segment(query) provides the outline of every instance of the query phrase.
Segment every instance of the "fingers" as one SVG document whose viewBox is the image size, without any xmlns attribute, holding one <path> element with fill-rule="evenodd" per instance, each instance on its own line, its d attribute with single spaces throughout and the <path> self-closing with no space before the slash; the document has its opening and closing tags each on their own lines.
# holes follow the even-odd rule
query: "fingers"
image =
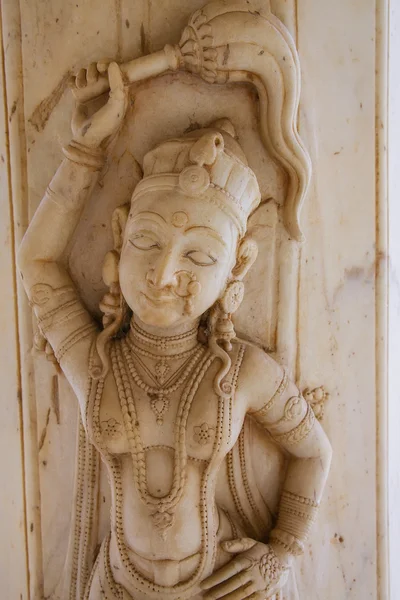
<svg viewBox="0 0 400 600">
<path fill-rule="evenodd" d="M 110 86 L 110 93 L 108 102 L 101 110 L 108 114 L 110 117 L 113 116 L 118 119 L 125 114 L 127 95 L 120 70 L 118 64 L 114 62 L 108 66 L 108 75 Z M 96 116 L 100 115 L 101 111 L 99 111 Z"/>
<path fill-rule="evenodd" d="M 101 58 L 97 63 L 97 68 L 99 72 L 103 74 L 107 72 L 108 68 L 110 63 L 114 62 L 114 59 L 110 58 Z"/>
<path fill-rule="evenodd" d="M 86 80 L 88 85 L 91 85 L 97 82 L 98 79 L 100 74 L 97 67 L 96 63 L 91 63 L 87 70 L 86 75 Z"/>
<path fill-rule="evenodd" d="M 204 596 L 204 600 L 217 600 L 223 597 L 225 600 L 225 595 L 230 593 L 245 585 L 249 585 L 251 582 L 249 573 L 243 571 L 209 590 Z"/>
<path fill-rule="evenodd" d="M 245 585 L 240 587 L 234 591 L 223 597 L 223 600 L 247 600 L 253 593 L 257 594 L 255 586 L 250 582 Z M 260 596 L 260 598 L 265 598 L 265 592 L 263 592 L 264 596 Z"/>
<path fill-rule="evenodd" d="M 109 64 L 108 71 L 108 75 L 110 86 L 110 98 L 116 99 L 121 100 L 119 99 L 125 98 L 124 88 L 124 84 L 119 66 L 114 62 Z"/>
<path fill-rule="evenodd" d="M 119 67 L 115 62 L 108 59 L 103 59 L 95 63 L 91 63 L 87 69 L 81 68 L 75 78 L 73 78 L 76 88 L 81 89 L 96 83 L 101 75 L 104 75 L 108 70 L 108 75 L 111 91 L 122 90 L 124 85 Z"/>
<path fill-rule="evenodd" d="M 250 538 L 238 538 L 240 539 L 231 540 L 223 542 L 221 545 L 224 551 L 231 553 L 240 553 L 249 550 L 255 546 L 257 542 Z"/>
<path fill-rule="evenodd" d="M 260 592 L 255 592 L 251 594 L 248 596 L 244 597 L 244 600 L 266 600 L 266 595 L 265 597 L 266 592 L 264 591 L 258 591 Z M 272 598 L 272 596 L 268 596 L 268 598 Z"/>
<path fill-rule="evenodd" d="M 109 66 L 112 74 L 114 88 L 110 93 L 107 103 L 99 110 L 95 113 L 91 119 L 91 125 L 90 134 L 94 142 L 98 143 L 108 138 L 116 133 L 124 118 L 127 106 L 127 91 L 124 87 L 122 80 L 115 72 L 115 67 L 118 72 L 119 70 L 118 66 L 113 67 Z"/>
<path fill-rule="evenodd" d="M 201 584 L 201 589 L 207 590 L 223 582 L 244 570 L 248 568 L 251 561 L 245 557 L 239 557 L 233 560 L 223 567 L 218 570 L 209 577 L 204 580 Z"/>
<path fill-rule="evenodd" d="M 80 69 L 76 77 L 75 82 L 76 87 L 79 89 L 85 88 L 87 84 L 86 75 L 86 69 L 81 68 L 83 69 Z"/>
<path fill-rule="evenodd" d="M 70 86 L 77 101 L 83 103 L 98 97 L 108 90 L 109 86 L 107 74 L 103 74 L 98 68 L 96 63 L 91 63 L 87 69 L 82 68 L 75 77 L 71 77 Z"/>
<path fill-rule="evenodd" d="M 97 82 L 100 74 L 97 68 L 96 63 L 91 63 L 87 69 L 81 68 L 75 78 L 75 85 L 77 89 L 82 89 Z"/>
<path fill-rule="evenodd" d="M 93 63 L 86 69 L 81 69 L 72 84 L 73 92 L 77 101 L 77 106 L 72 121 L 72 129 L 75 138 L 88 146 L 99 146 L 104 141 L 109 142 L 117 132 L 124 118 L 128 103 L 128 95 L 119 66 L 114 62 L 109 62 L 105 59 L 97 63 Z M 108 101 L 89 118 L 83 103 L 98 97 L 110 89 Z"/>
</svg>

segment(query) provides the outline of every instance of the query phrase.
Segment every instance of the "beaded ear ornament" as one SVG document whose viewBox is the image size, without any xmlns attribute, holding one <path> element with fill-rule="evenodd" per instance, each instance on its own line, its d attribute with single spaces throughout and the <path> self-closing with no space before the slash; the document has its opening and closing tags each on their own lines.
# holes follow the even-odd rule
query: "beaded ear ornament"
<svg viewBox="0 0 400 600">
<path fill-rule="evenodd" d="M 103 330 L 98 336 L 96 342 L 96 349 L 102 366 L 93 365 L 91 369 L 91 375 L 95 380 L 105 376 L 110 366 L 109 359 L 106 348 L 111 338 L 117 334 L 121 327 L 125 318 L 127 310 L 127 306 L 121 292 L 119 281 L 119 263 L 122 246 L 123 234 L 129 214 L 129 205 L 123 205 L 114 210 L 112 221 L 112 226 L 114 241 L 114 250 L 108 252 L 105 257 L 103 264 L 103 281 L 108 286 L 109 290 L 103 298 L 100 304 L 100 308 L 103 313 Z"/>
</svg>

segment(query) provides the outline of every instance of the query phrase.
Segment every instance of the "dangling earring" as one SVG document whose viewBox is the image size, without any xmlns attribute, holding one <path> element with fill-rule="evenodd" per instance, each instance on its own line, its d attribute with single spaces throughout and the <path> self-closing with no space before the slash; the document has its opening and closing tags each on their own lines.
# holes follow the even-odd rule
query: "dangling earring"
<svg viewBox="0 0 400 600">
<path fill-rule="evenodd" d="M 125 306 L 119 283 L 119 253 L 115 250 L 106 253 L 103 265 L 103 281 L 109 287 L 109 291 L 104 296 L 99 306 L 103 313 L 103 330 L 98 336 L 96 342 L 96 349 L 102 365 L 102 367 L 94 365 L 91 370 L 91 375 L 95 380 L 105 376 L 109 368 L 109 359 L 106 348 L 111 338 L 117 334 L 123 322 L 125 314 Z"/>
<path fill-rule="evenodd" d="M 222 297 L 219 302 L 221 310 L 218 316 L 215 326 L 215 335 L 218 341 L 224 346 L 225 350 L 230 351 L 232 350 L 231 340 L 235 338 L 236 334 L 233 323 L 231 318 L 232 314 L 236 312 L 242 302 L 244 295 L 244 283 L 238 280 L 235 280 L 228 285 Z"/>
<path fill-rule="evenodd" d="M 98 336 L 96 342 L 96 349 L 101 365 L 93 365 L 90 371 L 91 377 L 94 379 L 104 378 L 110 367 L 110 361 L 107 352 L 107 347 L 110 339 L 118 333 L 124 321 L 127 310 L 127 306 L 123 298 L 119 282 L 119 266 L 120 254 L 122 249 L 124 232 L 129 214 L 130 205 L 128 203 L 118 207 L 114 210 L 111 223 L 114 241 L 114 250 L 107 253 L 104 260 L 102 273 L 104 282 L 109 288 L 109 292 L 107 292 L 100 303 L 100 308 L 103 312 L 103 330 Z"/>
<path fill-rule="evenodd" d="M 103 318 L 102 320 L 104 328 L 108 327 L 118 317 L 117 313 L 121 312 L 122 304 L 122 296 L 119 283 L 119 253 L 115 250 L 114 250 L 107 253 L 104 260 L 102 274 L 104 282 L 110 290 L 104 296 L 100 304 L 100 308 L 103 313 Z"/>
<path fill-rule="evenodd" d="M 232 392 L 232 387 L 229 381 L 224 381 L 224 379 L 229 372 L 231 367 L 231 358 L 229 353 L 232 349 L 231 340 L 236 337 L 235 331 L 231 316 L 239 307 L 243 299 L 244 293 L 244 284 L 236 279 L 228 285 L 222 297 L 216 305 L 211 309 L 209 319 L 209 328 L 210 332 L 208 340 L 209 347 L 216 356 L 220 358 L 222 364 L 214 379 L 214 389 L 217 394 L 224 399 L 229 399 Z"/>
</svg>

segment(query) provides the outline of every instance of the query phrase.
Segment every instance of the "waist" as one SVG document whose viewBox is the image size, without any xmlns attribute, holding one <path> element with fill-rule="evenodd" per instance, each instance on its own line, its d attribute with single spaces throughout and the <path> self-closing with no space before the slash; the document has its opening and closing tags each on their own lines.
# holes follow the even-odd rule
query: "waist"
<svg viewBox="0 0 400 600">
<path fill-rule="evenodd" d="M 213 543 L 209 548 L 203 547 L 204 541 L 200 545 L 200 550 L 185 557 L 172 559 L 163 558 L 151 558 L 143 555 L 135 549 L 125 544 L 126 557 L 134 569 L 146 580 L 160 586 L 170 588 L 178 584 L 189 580 L 196 575 L 201 563 L 204 551 L 212 553 L 214 566 L 221 566 L 230 556 L 221 551 L 219 546 L 222 541 L 229 540 L 239 534 L 231 519 L 215 504 L 215 520 L 214 525 L 208 533 L 215 540 L 216 548 Z M 120 552 L 115 534 L 111 534 L 110 546 L 111 564 L 117 568 L 113 569 L 116 580 L 123 585 L 127 585 L 126 568 Z M 217 554 L 213 553 L 218 549 Z"/>
<path fill-rule="evenodd" d="M 171 587 L 182 581 L 189 579 L 193 575 L 197 568 L 200 560 L 200 551 L 180 560 L 162 559 L 158 559 L 150 560 L 133 551 L 128 549 L 128 552 L 130 560 L 146 579 L 153 581 L 157 584 L 163 586 Z"/>
<path fill-rule="evenodd" d="M 128 560 L 135 570 L 143 579 L 163 587 L 171 588 L 181 582 L 189 580 L 195 573 L 198 568 L 201 558 L 201 553 L 197 552 L 180 560 L 162 559 L 150 559 L 142 556 L 138 553 L 127 546 L 125 549 Z M 110 546 L 110 553 L 114 577 L 117 582 L 129 589 L 132 581 L 127 574 L 117 546 L 117 542 L 114 535 L 111 535 Z"/>
</svg>

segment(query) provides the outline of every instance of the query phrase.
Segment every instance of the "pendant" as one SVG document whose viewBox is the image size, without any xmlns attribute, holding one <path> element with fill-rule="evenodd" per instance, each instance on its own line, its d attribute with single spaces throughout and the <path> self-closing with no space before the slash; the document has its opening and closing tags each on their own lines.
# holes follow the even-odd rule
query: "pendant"
<svg viewBox="0 0 400 600">
<path fill-rule="evenodd" d="M 174 514 L 170 512 L 166 512 L 159 510 L 161 511 L 157 511 L 151 515 L 153 520 L 154 526 L 158 531 L 164 539 L 168 529 L 173 525 L 174 521 Z"/>
<path fill-rule="evenodd" d="M 151 411 L 152 410 L 156 417 L 156 421 L 158 425 L 163 425 L 163 416 L 167 411 L 169 407 L 169 400 L 163 395 L 163 391 L 159 393 L 149 394 L 148 395 L 150 402 Z"/>
<path fill-rule="evenodd" d="M 161 385 L 165 382 L 170 369 L 169 365 L 163 359 L 155 364 L 155 372 L 156 378 L 160 385 Z"/>
</svg>

